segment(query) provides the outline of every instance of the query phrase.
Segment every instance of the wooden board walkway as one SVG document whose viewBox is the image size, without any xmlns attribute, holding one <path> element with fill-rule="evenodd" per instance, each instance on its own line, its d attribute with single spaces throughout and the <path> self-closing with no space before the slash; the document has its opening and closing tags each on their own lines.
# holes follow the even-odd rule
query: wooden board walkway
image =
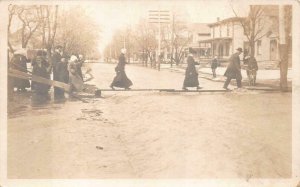
<svg viewBox="0 0 300 187">
<path fill-rule="evenodd" d="M 9 69 L 8 74 L 9 76 L 23 79 L 30 80 L 41 83 L 52 86 L 58 87 L 63 89 L 68 92 L 69 92 L 70 89 L 70 85 L 65 83 L 48 79 L 47 79 L 43 77 L 38 76 L 29 74 L 28 73 L 13 69 Z"/>
<path fill-rule="evenodd" d="M 98 89 L 99 91 L 108 92 L 140 92 L 148 92 L 146 91 L 153 92 L 157 91 L 160 92 L 230 92 L 230 90 L 218 89 L 207 89 L 191 90 L 187 90 L 171 89 L 127 89 L 129 90 L 123 89 Z"/>
</svg>

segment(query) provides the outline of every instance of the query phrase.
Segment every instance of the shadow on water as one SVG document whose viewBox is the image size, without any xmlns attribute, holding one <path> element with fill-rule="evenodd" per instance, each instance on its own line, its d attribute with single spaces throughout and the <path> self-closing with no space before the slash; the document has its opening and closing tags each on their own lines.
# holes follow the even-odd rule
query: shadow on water
<svg viewBox="0 0 300 187">
<path fill-rule="evenodd" d="M 10 118 L 14 118 L 29 115 L 35 115 L 48 114 L 52 112 L 50 111 L 61 109 L 63 104 L 65 104 L 63 102 L 59 103 L 51 101 L 51 99 L 50 95 L 44 96 L 46 97 L 36 96 L 34 93 L 30 92 L 26 92 L 24 93 L 14 93 L 13 98 L 13 100 L 9 100 L 7 104 L 7 117 Z"/>
</svg>

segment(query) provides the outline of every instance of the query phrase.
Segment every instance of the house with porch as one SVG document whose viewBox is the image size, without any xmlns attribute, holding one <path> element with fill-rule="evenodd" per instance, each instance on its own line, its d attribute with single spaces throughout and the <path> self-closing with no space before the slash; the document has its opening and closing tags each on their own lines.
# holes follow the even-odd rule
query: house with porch
<svg viewBox="0 0 300 187">
<path fill-rule="evenodd" d="M 199 45 L 199 41 L 210 39 L 211 37 L 210 29 L 207 23 L 193 23 L 188 25 L 188 28 L 191 34 L 191 41 L 187 46 L 187 51 L 190 47 L 196 54 L 193 56 L 197 59 L 204 58 L 210 54 L 211 47 L 211 43 L 207 43 Z"/>
<path fill-rule="evenodd" d="M 218 56 L 218 58 L 223 59 L 228 59 L 232 53 L 234 53 L 235 49 L 239 47 L 243 47 L 245 39 L 246 41 L 246 36 L 244 35 L 244 31 L 242 26 L 241 23 L 245 18 L 239 17 L 234 17 L 232 18 L 228 18 L 223 20 L 219 20 L 219 17 L 217 21 L 217 22 L 209 24 L 208 25 L 210 29 L 211 36 L 209 39 L 203 40 L 199 40 L 199 46 L 211 46 L 210 52 L 205 56 L 208 58 L 213 58 L 214 56 Z"/>
<path fill-rule="evenodd" d="M 209 39 L 199 40 L 199 46 L 211 46 L 210 53 L 205 57 L 211 58 L 215 56 L 222 60 L 226 60 L 234 53 L 236 48 L 241 47 L 245 52 L 250 51 L 250 47 L 249 42 L 241 22 L 243 22 L 247 19 L 244 17 L 233 17 L 221 20 L 218 17 L 217 22 L 209 24 L 210 30 L 211 35 Z M 279 40 L 278 23 L 279 15 L 278 6 L 274 5 L 274 6 L 267 5 L 269 6 L 263 6 L 261 18 L 257 20 L 257 28 L 261 28 L 261 30 L 256 38 L 258 39 L 255 43 L 255 49 L 254 54 L 257 61 L 263 62 L 267 62 L 273 61 L 277 62 L 279 59 Z"/>
</svg>

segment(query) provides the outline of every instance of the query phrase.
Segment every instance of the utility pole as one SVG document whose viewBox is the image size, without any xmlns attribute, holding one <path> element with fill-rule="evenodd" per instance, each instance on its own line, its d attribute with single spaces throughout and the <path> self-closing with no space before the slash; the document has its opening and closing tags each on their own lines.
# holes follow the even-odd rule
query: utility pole
<svg viewBox="0 0 300 187">
<path fill-rule="evenodd" d="M 161 47 L 161 23 L 160 10 L 159 10 L 158 14 L 159 22 L 158 20 L 159 24 L 159 28 L 158 41 L 158 52 L 157 56 L 158 58 L 157 57 L 158 61 L 158 71 L 160 71 L 160 61 Z"/>
<path fill-rule="evenodd" d="M 172 13 L 172 30 L 171 34 L 172 32 L 171 41 L 171 68 L 173 65 L 173 59 L 174 45 L 174 21 L 175 23 L 174 18 L 174 13 Z"/>
<path fill-rule="evenodd" d="M 149 23 L 158 23 L 158 48 L 156 54 L 156 58 L 158 61 L 158 69 L 160 72 L 160 62 L 161 44 L 161 25 L 162 23 L 166 23 L 169 24 L 170 22 L 170 11 L 164 10 L 160 10 L 160 9 L 158 10 L 150 10 L 149 13 Z"/>
</svg>

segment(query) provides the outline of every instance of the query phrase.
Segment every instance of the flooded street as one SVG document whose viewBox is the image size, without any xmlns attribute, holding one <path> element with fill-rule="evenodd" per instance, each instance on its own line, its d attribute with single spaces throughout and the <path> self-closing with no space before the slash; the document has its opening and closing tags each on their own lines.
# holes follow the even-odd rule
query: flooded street
<svg viewBox="0 0 300 187">
<path fill-rule="evenodd" d="M 43 107 L 33 108 L 25 102 L 24 106 L 17 113 L 9 115 L 8 122 L 8 178 L 246 178 L 287 178 L 291 176 L 291 152 L 292 100 L 291 93 L 270 93 L 254 91 L 245 91 L 226 93 L 174 93 L 152 92 L 102 92 L 103 98 L 91 98 L 86 100 L 90 103 L 84 103 L 80 101 L 69 101 L 64 104 L 57 104 L 51 103 Z M 184 76 L 183 72 L 172 72 L 167 69 L 157 70 L 129 65 L 126 70 L 128 76 L 133 82 L 133 88 L 170 88 L 181 89 Z M 95 78 L 89 84 L 101 88 L 108 88 L 114 76 L 114 65 L 104 64 L 86 64 L 93 69 L 92 73 Z M 222 89 L 223 83 L 210 81 L 205 79 L 199 79 L 200 85 L 205 89 Z"/>
</svg>

